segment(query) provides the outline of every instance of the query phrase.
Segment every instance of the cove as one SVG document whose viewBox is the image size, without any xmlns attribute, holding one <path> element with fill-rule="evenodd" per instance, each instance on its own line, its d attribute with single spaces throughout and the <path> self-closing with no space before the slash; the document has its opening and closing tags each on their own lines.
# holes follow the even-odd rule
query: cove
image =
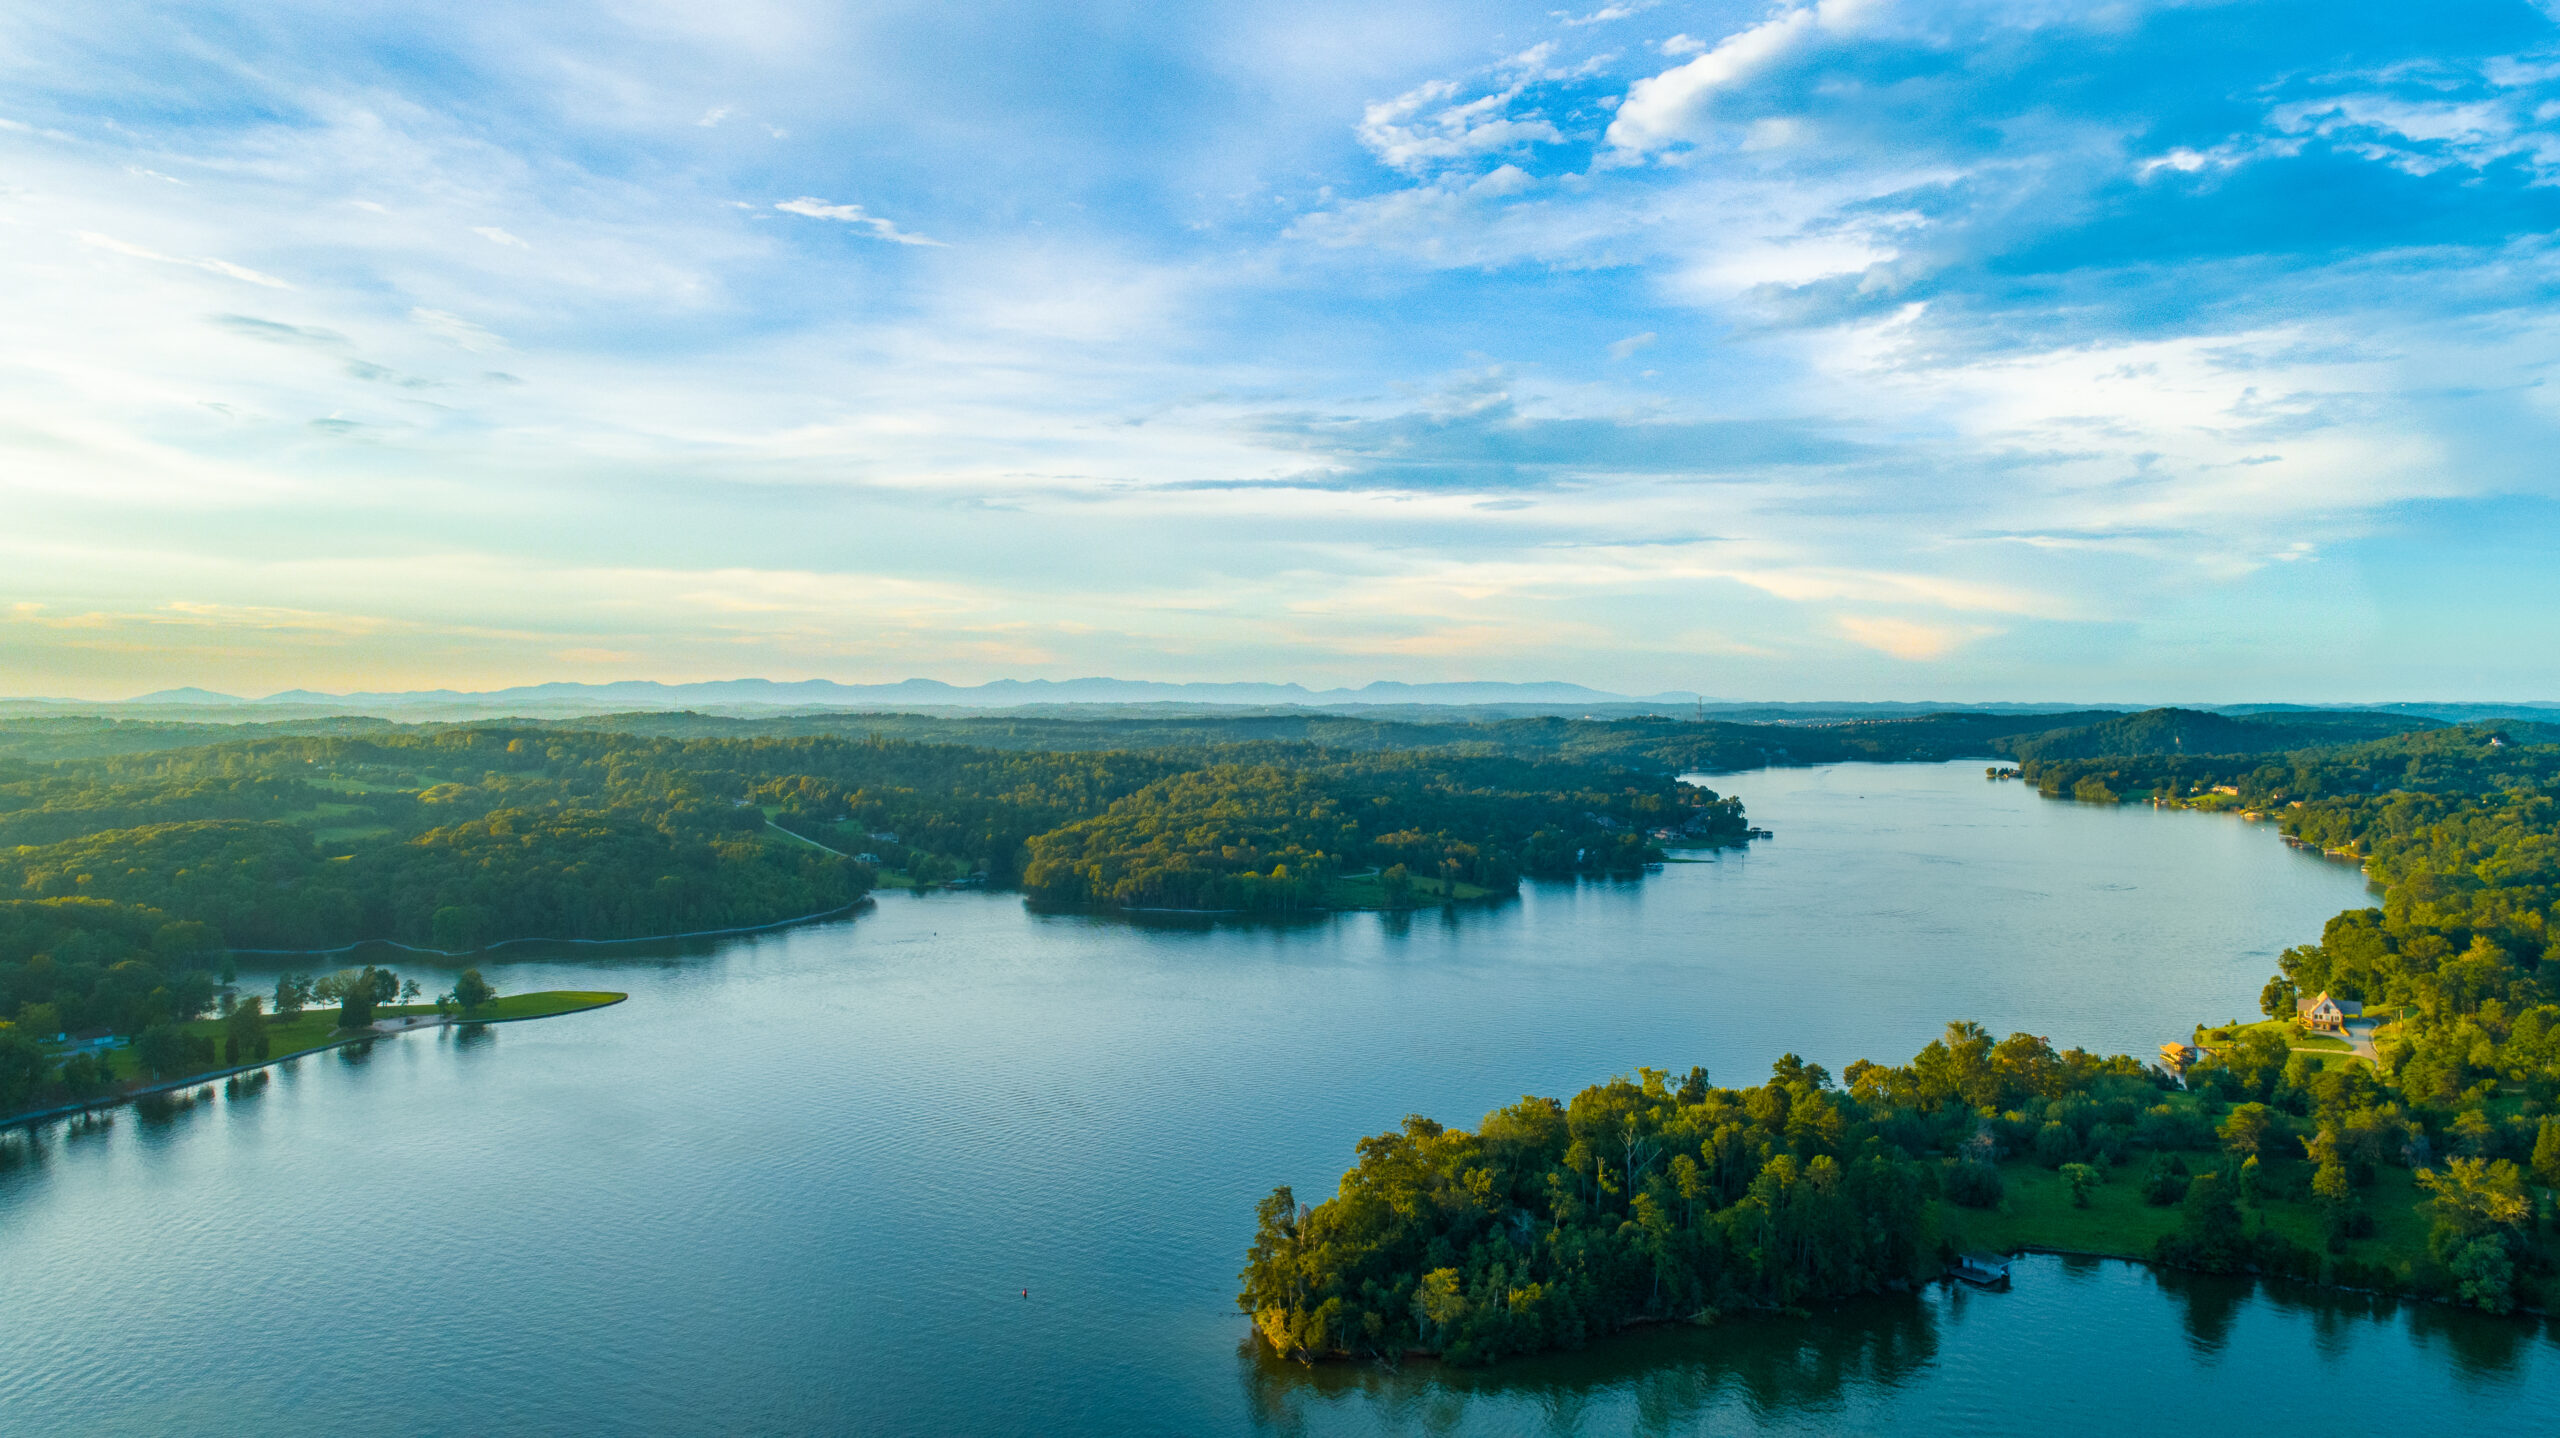
<svg viewBox="0 0 2560 1438">
<path fill-rule="evenodd" d="M 294 1061 L 261 1091 L 76 1136 L 55 1125 L 0 1178 L 0 1414 L 12 1430 L 52 1433 L 793 1433 L 2018 1432 L 2141 1412 L 2228 1413 L 2244 1399 L 2334 1431 L 2365 1431 L 2322 1391 L 2381 1382 L 2393 1413 L 2428 1412 L 2472 1432 L 2531 1432 L 2560 1390 L 2560 1350 L 2538 1325 L 2055 1259 L 2029 1262 L 2011 1294 L 1928 1292 L 1769 1323 L 1641 1333 L 1484 1374 L 1283 1366 L 1247 1351 L 1231 1297 L 1255 1201 L 1278 1182 L 1327 1193 L 1360 1138 L 1417 1111 L 1462 1124 L 1526 1091 L 1561 1094 L 1648 1062 L 1748 1080 L 1787 1050 L 1826 1064 L 1906 1057 L 1953 1017 L 2141 1054 L 2195 1021 L 2246 1014 L 2277 953 L 2366 896 L 2361 875 L 2229 818 L 2051 803 L 1975 764 L 1842 767 L 1715 776 L 1776 839 L 1629 883 L 1532 885 L 1503 905 L 1263 924 L 1224 919 L 1036 914 L 1005 893 L 888 894 L 857 916 L 765 935 L 482 964 L 499 987 L 626 990 L 626 1004 L 534 1025 L 401 1039 Z"/>
</svg>

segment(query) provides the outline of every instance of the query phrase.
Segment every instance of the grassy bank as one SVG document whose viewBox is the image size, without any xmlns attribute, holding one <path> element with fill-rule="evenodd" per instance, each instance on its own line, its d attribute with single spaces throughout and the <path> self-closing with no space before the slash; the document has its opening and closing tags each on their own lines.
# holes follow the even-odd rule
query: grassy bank
<svg viewBox="0 0 2560 1438">
<path fill-rule="evenodd" d="M 469 1022 L 508 1022 L 576 1012 L 622 1002 L 628 995 L 609 991 L 544 991 L 502 996 L 467 1016 Z M 267 1026 L 270 1060 L 360 1036 L 338 1030 L 338 1010 L 332 1006 L 308 1009 L 297 1015 L 271 1017 Z M 135 1083 L 147 1078 L 132 1047 L 107 1051 L 118 1084 Z M 376 1020 L 410 1018 L 431 1019 L 439 1013 L 433 1004 L 377 1005 Z M 184 1026 L 190 1033 L 221 1043 L 224 1020 L 213 1018 L 196 1020 Z M 205 1071 L 218 1072 L 233 1065 L 217 1062 Z"/>
<path fill-rule="evenodd" d="M 2121 1166 L 2087 1191 L 2087 1206 L 2078 1206 L 2063 1175 L 2031 1161 L 2015 1160 L 2000 1165 L 2006 1194 L 1994 1209 L 1970 1209 L 1942 1204 L 1939 1213 L 1944 1236 L 1959 1250 L 2008 1253 L 2038 1249 L 2151 1261 L 2160 1239 L 2179 1231 L 2183 1210 L 2177 1203 L 2157 1207 L 2144 1201 L 2139 1167 Z M 2374 1286 L 2371 1275 L 2385 1271 L 2399 1290 L 2432 1295 L 2448 1286 L 2446 1271 L 2429 1253 L 2427 1197 L 2407 1170 L 2385 1167 L 2357 1196 L 2374 1223 L 2372 1233 L 2328 1250 L 2320 1208 L 2307 1194 L 2308 1164 L 2279 1159 L 2261 1179 L 2262 1196 L 2241 1208 L 2250 1231 L 2269 1230 L 2326 1257 L 2325 1277 L 2359 1287 Z M 2229 1154 L 2199 1149 L 2177 1155 L 2195 1174 L 2237 1172 Z"/>
</svg>

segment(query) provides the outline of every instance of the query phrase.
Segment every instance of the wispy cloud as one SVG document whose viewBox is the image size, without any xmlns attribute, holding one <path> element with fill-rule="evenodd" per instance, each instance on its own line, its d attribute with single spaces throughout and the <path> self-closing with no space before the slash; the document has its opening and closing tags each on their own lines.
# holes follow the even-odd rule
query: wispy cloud
<svg viewBox="0 0 2560 1438">
<path fill-rule="evenodd" d="M 206 0 L 203 24 L 172 32 L 110 2 L 14 33 L 0 327 L 0 564 L 18 601 L 98 625 L 11 629 L 11 674 L 215 683 L 372 646 L 413 677 L 532 677 L 571 661 L 652 671 L 947 672 L 970 665 L 1337 680 L 1519 665 L 1628 689 L 1664 688 L 1711 652 L 1739 691 L 2128 695 L 2212 668 L 2243 688 L 2385 690 L 2430 674 L 2542 693 L 2560 491 L 2537 461 L 2560 437 L 2542 380 L 2560 336 L 2560 27 L 2533 8 L 1796 1 L 1740 12 L 1602 3 L 1500 23 L 1452 0 L 1271 10 L 1212 0 L 1169 27 L 1113 27 L 1078 5 L 648 10 L 566 0 L 531 19 L 451 8 L 418 25 L 361 9 L 324 28 L 245 23 L 239 0 Z M 379 617 L 364 640 L 260 621 L 291 612 Z M 2427 616 L 2424 664 L 2376 638 L 2401 613 Z M 2483 622 L 2451 597 L 2496 591 Z"/>
<path fill-rule="evenodd" d="M 863 206 L 856 204 L 833 204 L 811 196 L 776 203 L 774 209 L 787 213 L 850 224 L 859 227 L 876 238 L 904 245 L 939 246 L 943 242 L 903 231 L 891 220 L 869 214 Z"/>
<path fill-rule="evenodd" d="M 268 288 L 293 289 L 292 285 L 283 280 L 219 258 L 183 258 L 165 254 L 106 235 L 93 232 L 80 232 L 77 237 L 85 245 L 115 253 L 162 264 L 186 266 Z"/>
</svg>

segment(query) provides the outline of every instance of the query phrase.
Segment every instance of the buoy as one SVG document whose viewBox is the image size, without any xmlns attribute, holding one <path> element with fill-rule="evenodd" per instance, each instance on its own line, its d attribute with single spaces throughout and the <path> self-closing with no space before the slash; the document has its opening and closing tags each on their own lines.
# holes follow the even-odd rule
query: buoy
<svg viewBox="0 0 2560 1438">
<path fill-rule="evenodd" d="M 1027 1301 L 1028 1295 L 1028 1291 L 1025 1287 L 1021 1292 L 1022 1297 Z"/>
</svg>

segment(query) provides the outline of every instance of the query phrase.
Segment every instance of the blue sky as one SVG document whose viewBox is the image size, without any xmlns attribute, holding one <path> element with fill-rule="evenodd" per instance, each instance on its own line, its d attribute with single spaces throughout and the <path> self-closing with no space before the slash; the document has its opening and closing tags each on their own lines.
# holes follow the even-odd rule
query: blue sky
<svg viewBox="0 0 2560 1438">
<path fill-rule="evenodd" d="M 1947 3 L 1493 5 L 589 4 L 102 3 L 0 12 L 0 691 L 108 697 L 184 683 L 246 693 L 627 678 L 1542 679 L 1742 697 L 2179 699 L 2556 698 L 2554 405 L 2542 382 L 2560 347 L 2560 25 L 2535 5 Z"/>
</svg>

